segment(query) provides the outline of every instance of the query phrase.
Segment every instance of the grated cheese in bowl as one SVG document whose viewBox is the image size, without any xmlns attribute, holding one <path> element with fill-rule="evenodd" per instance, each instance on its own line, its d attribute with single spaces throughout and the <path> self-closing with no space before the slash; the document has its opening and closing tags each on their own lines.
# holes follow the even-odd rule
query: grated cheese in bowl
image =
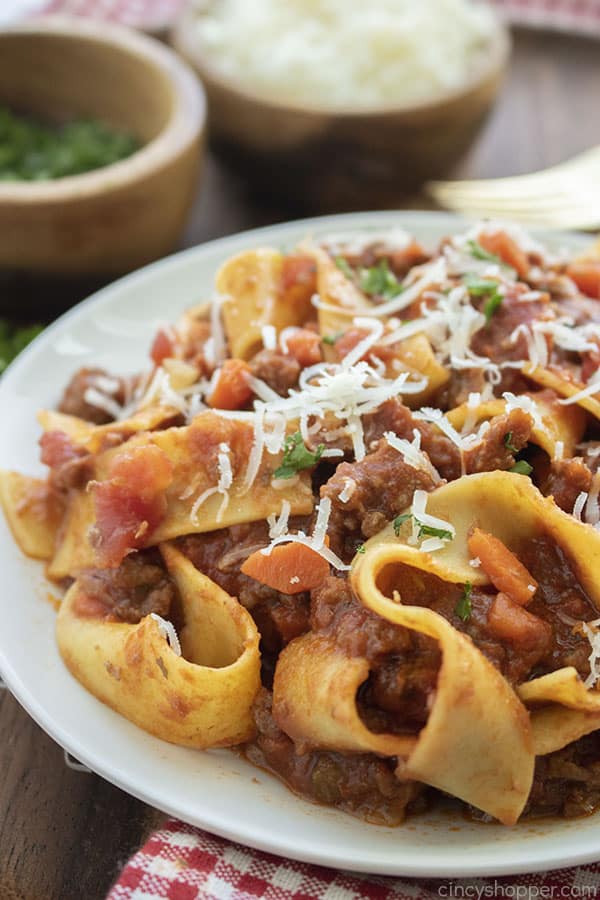
<svg viewBox="0 0 600 900">
<path fill-rule="evenodd" d="M 349 4 L 344 0 L 216 0 L 208 4 L 196 1 L 198 39 L 214 70 L 224 77 L 243 84 L 247 90 L 273 101 L 331 109 L 373 109 L 393 105 L 414 105 L 463 86 L 484 58 L 498 26 L 490 7 L 476 0 L 377 0 L 365 4 Z"/>
</svg>

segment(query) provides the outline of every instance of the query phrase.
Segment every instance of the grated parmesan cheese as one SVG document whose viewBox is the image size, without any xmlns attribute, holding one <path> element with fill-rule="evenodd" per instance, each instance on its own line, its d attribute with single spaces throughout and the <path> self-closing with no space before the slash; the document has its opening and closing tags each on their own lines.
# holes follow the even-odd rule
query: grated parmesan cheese
<svg viewBox="0 0 600 900">
<path fill-rule="evenodd" d="M 584 491 L 580 492 L 575 501 L 572 513 L 573 517 L 579 521 L 581 521 L 581 516 L 587 500 L 588 498 L 588 493 Z"/>
<path fill-rule="evenodd" d="M 156 613 L 150 613 L 150 617 L 156 622 L 160 633 L 167 641 L 171 649 L 177 656 L 181 656 L 182 654 L 180 642 L 173 624 Z"/>
<path fill-rule="evenodd" d="M 268 350 L 275 350 L 277 346 L 277 334 L 275 326 L 268 324 L 262 326 L 261 331 L 262 340 L 264 348 Z"/>
<path fill-rule="evenodd" d="M 462 86 L 487 50 L 497 25 L 489 7 L 469 0 L 374 0 L 369 4 L 348 4 L 341 0 L 252 0 L 226 0 L 208 5 L 202 0 L 196 0 L 197 18 L 196 31 L 202 50 L 222 77 L 233 79 L 254 93 L 273 101 L 326 109 L 370 109 L 391 104 L 420 102 L 444 91 Z"/>
</svg>

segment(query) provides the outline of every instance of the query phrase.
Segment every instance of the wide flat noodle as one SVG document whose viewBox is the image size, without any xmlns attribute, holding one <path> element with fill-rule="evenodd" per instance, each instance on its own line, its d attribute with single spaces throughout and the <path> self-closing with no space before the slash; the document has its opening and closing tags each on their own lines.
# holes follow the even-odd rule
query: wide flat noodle
<svg viewBox="0 0 600 900">
<path fill-rule="evenodd" d="M 169 645 L 156 620 L 147 615 L 136 625 L 105 620 L 86 613 L 85 598 L 77 581 L 68 591 L 59 610 L 56 633 L 60 652 L 70 671 L 92 694 L 141 728 L 169 742 L 201 749 L 234 745 L 250 738 L 254 730 L 251 707 L 260 685 L 259 635 L 251 616 L 239 603 L 198 570 L 173 547 L 163 546 L 162 553 L 180 594 L 184 625 L 179 634 L 183 656 L 178 656 Z"/>
<path fill-rule="evenodd" d="M 216 277 L 216 289 L 223 298 L 222 305 L 223 323 L 232 357 L 248 359 L 263 347 L 262 328 L 266 325 L 272 325 L 279 331 L 286 327 L 302 324 L 301 310 L 292 304 L 283 303 L 282 290 L 282 276 L 284 257 L 279 251 L 267 247 L 242 252 L 231 258 L 221 267 Z"/>
<path fill-rule="evenodd" d="M 149 546 L 190 533 L 201 533 L 236 524 L 261 520 L 280 510 L 283 501 L 289 501 L 291 515 L 307 515 L 312 512 L 313 498 L 309 474 L 305 472 L 274 487 L 272 481 L 274 471 L 280 465 L 282 454 L 272 455 L 264 453 L 260 469 L 250 490 L 246 489 L 245 476 L 254 436 L 253 426 L 250 422 L 228 419 L 208 411 L 196 417 L 191 425 L 132 437 L 125 445 L 109 450 L 95 458 L 93 480 L 100 483 L 110 479 L 110 470 L 121 454 L 129 454 L 137 447 L 152 445 L 159 448 L 172 466 L 172 480 L 165 492 L 166 512 L 159 526 L 149 534 L 143 546 Z M 50 577 L 59 579 L 85 569 L 101 566 L 102 561 L 91 538 L 96 518 L 93 488 L 75 493 L 68 508 L 62 539 L 49 568 Z M 232 482 L 226 496 L 217 489 L 219 477 L 217 466 L 219 448 L 224 442 L 230 449 L 228 456 L 232 470 Z M 198 505 L 199 497 L 212 490 L 210 494 Z"/>
<path fill-rule="evenodd" d="M 406 394 L 403 398 L 403 402 L 413 410 L 427 404 L 440 388 L 447 383 L 450 377 L 450 371 L 438 362 L 428 337 L 421 332 L 399 342 L 396 353 L 397 359 L 401 365 L 399 369 L 390 367 L 389 377 L 396 377 L 399 371 L 407 370 L 416 378 L 424 376 L 427 378 L 427 387 L 418 394 Z"/>
<path fill-rule="evenodd" d="M 564 398 L 572 398 L 586 388 L 586 384 L 574 382 L 558 372 L 550 369 L 539 367 L 533 367 L 527 363 L 523 369 L 526 376 L 542 387 L 552 389 L 560 396 Z M 583 396 L 572 402 L 593 415 L 596 419 L 600 419 L 600 402 L 597 398 L 600 394 L 600 384 L 595 396 Z"/>
<path fill-rule="evenodd" d="M 519 395 L 531 398 L 536 405 L 540 418 L 540 422 L 534 422 L 529 442 L 537 445 L 553 459 L 557 457 L 557 444 L 562 446 L 560 457 L 570 458 L 576 454 L 576 447 L 584 434 L 586 423 L 585 411 L 577 405 L 569 406 L 559 403 L 555 394 L 549 390 Z M 501 397 L 478 404 L 473 410 L 466 402 L 448 412 L 447 417 L 455 429 L 460 432 L 468 419 L 473 422 L 473 427 L 506 411 L 507 401 Z"/>
<path fill-rule="evenodd" d="M 73 444 L 93 454 L 100 452 L 107 446 L 112 438 L 125 439 L 138 433 L 150 431 L 174 418 L 179 412 L 175 408 L 163 405 L 155 405 L 135 412 L 129 418 L 101 425 L 97 425 L 77 417 L 51 410 L 42 410 L 37 414 L 38 421 L 45 432 L 60 431 L 67 435 Z"/>
<path fill-rule="evenodd" d="M 336 646 L 334 637 L 310 633 L 294 640 L 281 652 L 276 666 L 273 690 L 273 715 L 280 727 L 296 741 L 321 748 L 342 751 L 371 752 L 387 756 L 409 755 L 415 746 L 416 738 L 410 735 L 376 734 L 368 730 L 360 718 L 356 704 L 356 694 L 361 684 L 367 680 L 370 666 L 365 658 L 351 657 Z"/>
<path fill-rule="evenodd" d="M 57 535 L 64 513 L 64 508 L 59 498 L 51 492 L 46 481 L 22 475 L 13 471 L 0 470 L 0 504 L 4 510 L 8 523 L 17 544 L 26 555 L 34 559 L 49 560 L 54 554 Z"/>
<path fill-rule="evenodd" d="M 410 527 L 404 524 L 397 538 L 391 524 L 367 543 L 357 571 L 363 571 L 365 567 L 373 569 L 372 579 L 379 589 L 390 596 L 394 586 L 394 564 L 404 564 L 430 572 L 447 581 L 458 583 L 487 584 L 487 578 L 482 569 L 469 566 L 468 534 L 473 527 L 478 527 L 500 539 L 508 548 L 518 553 L 519 544 L 524 539 L 546 534 L 556 542 L 572 565 L 580 583 L 596 607 L 600 610 L 600 532 L 559 509 L 551 497 L 543 497 L 527 477 L 507 472 L 495 471 L 465 476 L 428 494 L 427 513 L 450 522 L 456 531 L 455 538 L 433 553 L 425 553 L 407 543 Z M 573 740 L 569 736 L 579 729 L 578 737 L 600 726 L 595 711 L 600 712 L 600 693 L 587 690 L 573 668 L 566 668 L 519 686 L 517 692 L 524 703 L 533 707 L 531 716 L 536 754 L 559 749 Z"/>
<path fill-rule="evenodd" d="M 436 691 L 427 722 L 419 734 L 416 745 L 406 759 L 400 760 L 397 773 L 400 777 L 424 782 L 464 800 L 507 824 L 516 822 L 527 800 L 533 779 L 534 755 L 530 724 L 526 710 L 504 678 L 474 645 L 470 639 L 454 629 L 442 616 L 427 608 L 403 606 L 400 598 L 392 599 L 383 594 L 379 586 L 379 574 L 387 569 L 386 581 L 393 586 L 393 577 L 388 570 L 403 558 L 397 547 L 389 543 L 368 548 L 350 575 L 353 587 L 365 606 L 388 621 L 426 635 L 438 641 L 442 656 Z"/>
</svg>

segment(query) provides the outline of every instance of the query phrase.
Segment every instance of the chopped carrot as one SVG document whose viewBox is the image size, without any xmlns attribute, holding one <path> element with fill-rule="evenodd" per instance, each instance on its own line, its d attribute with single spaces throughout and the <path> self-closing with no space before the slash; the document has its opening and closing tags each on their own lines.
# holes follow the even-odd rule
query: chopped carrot
<svg viewBox="0 0 600 900">
<path fill-rule="evenodd" d="M 571 263 L 567 268 L 566 273 L 572 279 L 583 294 L 596 299 L 600 299 L 600 260 L 582 260 L 580 261 Z"/>
<path fill-rule="evenodd" d="M 531 649 L 538 647 L 545 647 L 550 641 L 552 632 L 549 624 L 521 607 L 505 594 L 500 592 L 493 601 L 488 614 L 488 625 L 493 634 L 498 638 L 517 644 L 524 648 Z"/>
<path fill-rule="evenodd" d="M 497 589 L 504 592 L 518 605 L 525 606 L 530 602 L 538 586 L 536 581 L 527 569 L 513 553 L 508 549 L 504 543 L 494 536 L 476 527 L 468 539 L 468 548 L 473 557 L 479 558 L 483 570 Z"/>
<path fill-rule="evenodd" d="M 484 232 L 479 236 L 478 243 L 489 253 L 499 256 L 505 263 L 515 269 L 519 276 L 523 278 L 527 276 L 530 268 L 529 262 L 526 254 L 510 236 L 505 231 L 499 231 L 495 232 Z"/>
<path fill-rule="evenodd" d="M 306 545 L 295 542 L 291 542 L 274 547 L 268 556 L 258 550 L 251 554 L 240 567 L 243 573 L 276 590 L 286 594 L 295 594 L 317 587 L 329 574 L 329 565 L 323 557 Z"/>
<path fill-rule="evenodd" d="M 322 360 L 321 341 L 320 335 L 308 329 L 302 328 L 298 328 L 295 332 L 291 333 L 286 339 L 288 353 L 303 367 L 307 367 L 318 363 Z"/>
<path fill-rule="evenodd" d="M 245 361 L 233 358 L 225 361 L 218 375 L 213 390 L 206 400 L 211 407 L 220 409 L 237 410 L 245 406 L 252 396 L 252 391 L 246 379 L 246 375 L 250 373 L 250 368 Z"/>
<path fill-rule="evenodd" d="M 152 359 L 157 366 L 161 365 L 164 359 L 168 358 L 173 356 L 175 351 L 174 343 L 171 338 L 165 330 L 161 328 L 156 334 L 151 348 L 150 355 Z"/>
</svg>

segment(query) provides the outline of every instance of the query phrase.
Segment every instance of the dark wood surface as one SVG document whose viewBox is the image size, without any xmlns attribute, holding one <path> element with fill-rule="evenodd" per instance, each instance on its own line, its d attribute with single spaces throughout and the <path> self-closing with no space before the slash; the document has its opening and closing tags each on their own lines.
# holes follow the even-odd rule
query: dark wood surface
<svg viewBox="0 0 600 900">
<path fill-rule="evenodd" d="M 132 798 L 95 775 L 75 772 L 65 766 L 62 750 L 36 726 L 6 691 L 0 693 L 0 900 L 101 900 L 127 858 L 161 820 L 161 813 Z M 457 176 L 491 176 L 527 172 L 556 162 L 600 142 L 600 114 L 597 100 L 600 89 L 600 43 L 552 34 L 517 33 L 513 63 L 503 94 L 474 147 L 457 169 Z M 304 211 L 263 205 L 243 181 L 210 157 L 206 165 L 203 187 L 193 211 L 183 244 L 187 246 L 248 228 L 298 217 Z M 88 286 L 72 285 L 62 291 L 62 302 L 84 298 Z M 16 284 L 17 298 L 30 297 L 34 288 L 28 279 Z M 426 206 L 422 197 L 407 198 L 407 207 Z"/>
</svg>

